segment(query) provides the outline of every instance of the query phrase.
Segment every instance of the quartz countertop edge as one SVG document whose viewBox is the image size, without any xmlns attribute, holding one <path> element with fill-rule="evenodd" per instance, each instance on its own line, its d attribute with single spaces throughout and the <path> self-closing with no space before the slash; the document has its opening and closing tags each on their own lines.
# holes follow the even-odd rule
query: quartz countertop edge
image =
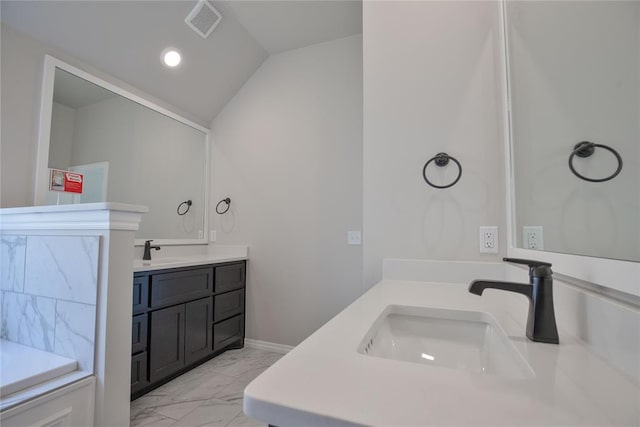
<svg viewBox="0 0 640 427">
<path fill-rule="evenodd" d="M 163 258 L 158 258 L 155 262 L 151 259 L 151 264 L 145 264 L 145 261 L 137 259 L 133 261 L 133 273 L 141 272 L 193 266 L 214 264 L 239 261 L 247 260 L 247 256 L 223 255 L 215 255 L 205 254 L 203 255 L 195 255 L 178 257 L 172 258 L 172 262 L 163 262 Z"/>
<path fill-rule="evenodd" d="M 375 286 L 292 350 L 248 385 L 244 393 L 244 412 L 254 418 L 277 426 L 376 425 L 411 426 L 444 425 L 640 425 L 640 385 L 593 353 L 578 340 L 560 331 L 560 345 L 530 342 L 525 335 L 528 301 L 520 295 L 487 289 L 481 297 L 467 293 L 468 284 L 459 284 L 384 280 Z M 512 379 L 460 370 L 386 359 L 359 354 L 356 349 L 377 318 L 390 305 L 398 305 L 487 312 L 493 315 L 508 337 L 534 371 L 536 377 L 528 379 Z"/>
</svg>

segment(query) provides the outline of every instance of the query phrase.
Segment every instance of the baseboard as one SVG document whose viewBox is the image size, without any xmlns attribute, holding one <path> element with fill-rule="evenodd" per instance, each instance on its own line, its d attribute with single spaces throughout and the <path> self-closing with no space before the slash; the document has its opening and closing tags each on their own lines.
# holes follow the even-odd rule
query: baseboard
<svg viewBox="0 0 640 427">
<path fill-rule="evenodd" d="M 244 342 L 246 347 L 252 348 L 284 354 L 288 353 L 293 347 L 291 346 L 252 339 L 245 338 Z"/>
</svg>

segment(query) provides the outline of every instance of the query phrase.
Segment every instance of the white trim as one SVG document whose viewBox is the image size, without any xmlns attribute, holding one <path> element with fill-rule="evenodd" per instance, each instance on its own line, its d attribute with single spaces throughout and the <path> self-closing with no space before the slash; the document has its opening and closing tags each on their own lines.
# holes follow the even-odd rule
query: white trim
<svg viewBox="0 0 640 427">
<path fill-rule="evenodd" d="M 282 354 L 286 354 L 295 347 L 291 346 L 280 344 L 263 341 L 245 338 L 244 342 L 246 347 L 251 348 L 268 351 L 274 352 Z"/>
<path fill-rule="evenodd" d="M 112 203 L 94 203 L 87 204 L 52 206 L 41 206 L 25 208 L 16 208 L 0 209 L 0 230 L 5 231 L 54 230 L 125 230 L 134 231 L 138 230 L 143 213 L 147 212 L 146 208 L 137 206 Z"/>
<path fill-rule="evenodd" d="M 78 68 L 49 55 L 45 55 L 41 98 L 35 180 L 34 199 L 34 205 L 45 205 L 48 188 L 48 164 L 50 144 L 50 136 L 52 109 L 55 75 L 55 69 L 58 68 L 106 89 L 112 92 L 193 128 L 205 134 L 205 178 L 203 220 L 204 237 L 200 239 L 153 239 L 165 245 L 204 244 L 208 244 L 209 219 L 211 147 L 211 130 L 156 104 Z"/>
<path fill-rule="evenodd" d="M 502 32 L 501 30 L 503 69 L 503 109 L 505 120 L 504 126 L 505 158 L 507 222 L 507 253 L 509 257 L 536 259 L 552 263 L 554 271 L 561 274 L 640 297 L 640 263 L 628 261 L 601 258 L 536 250 L 517 248 L 517 225 L 515 219 L 515 191 L 513 167 L 513 161 L 511 118 L 510 86 L 508 45 L 506 1 L 502 0 L 501 12 Z"/>
<path fill-rule="evenodd" d="M 48 165 L 50 142 L 50 136 L 52 115 L 56 59 L 48 55 L 45 55 L 42 84 L 38 137 L 38 143 L 35 176 L 34 201 L 34 205 L 42 205 L 46 203 L 46 198 L 49 169 Z"/>
<path fill-rule="evenodd" d="M 34 409 L 62 396 L 67 395 L 82 388 L 89 387 L 93 394 L 96 380 L 94 375 L 88 377 L 84 378 L 63 386 L 61 388 L 53 390 L 44 394 L 28 400 L 10 408 L 3 410 L 0 417 L 3 421 L 20 414 Z M 93 414 L 93 408 L 85 408 L 91 411 Z M 93 404 L 94 400 L 92 397 L 91 401 Z"/>
</svg>

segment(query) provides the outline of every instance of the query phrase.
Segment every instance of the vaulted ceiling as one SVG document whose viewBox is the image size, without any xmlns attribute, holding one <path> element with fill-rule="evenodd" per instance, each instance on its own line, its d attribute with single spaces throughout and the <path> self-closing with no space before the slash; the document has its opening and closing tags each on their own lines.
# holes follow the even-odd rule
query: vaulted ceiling
<svg viewBox="0 0 640 427">
<path fill-rule="evenodd" d="M 208 125 L 269 55 L 295 48 L 362 33 L 361 1 L 224 1 L 211 3 L 223 14 L 222 21 L 208 39 L 202 39 L 183 22 L 197 2 L 191 1 L 20 1 L 2 0 L 0 14 L 3 23 L 38 40 L 52 45 L 68 54 L 190 114 L 203 125 Z M 178 69 L 169 69 L 161 65 L 160 54 L 168 46 L 178 48 L 183 53 L 183 62 Z"/>
</svg>

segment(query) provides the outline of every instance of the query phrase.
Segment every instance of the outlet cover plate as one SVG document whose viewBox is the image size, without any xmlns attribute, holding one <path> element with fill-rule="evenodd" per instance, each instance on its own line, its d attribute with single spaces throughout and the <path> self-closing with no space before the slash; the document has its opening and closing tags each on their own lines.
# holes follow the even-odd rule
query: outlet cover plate
<svg viewBox="0 0 640 427">
<path fill-rule="evenodd" d="M 541 226 L 523 226 L 522 231 L 522 246 L 524 249 L 539 250 L 544 250 L 543 227 Z"/>
<path fill-rule="evenodd" d="M 361 232 L 359 231 L 348 231 L 347 241 L 349 245 L 361 245 Z"/>
<path fill-rule="evenodd" d="M 498 226 L 479 226 L 479 249 L 480 253 L 499 253 L 498 240 Z"/>
</svg>

